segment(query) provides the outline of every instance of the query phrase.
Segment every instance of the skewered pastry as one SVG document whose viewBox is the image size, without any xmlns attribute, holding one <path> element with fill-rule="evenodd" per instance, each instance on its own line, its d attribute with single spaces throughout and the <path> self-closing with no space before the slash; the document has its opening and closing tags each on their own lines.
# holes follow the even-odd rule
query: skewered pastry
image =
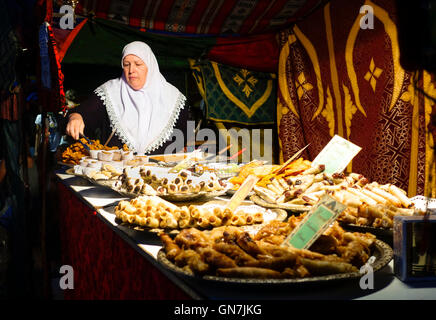
<svg viewBox="0 0 436 320">
<path fill-rule="evenodd" d="M 163 186 L 159 186 L 156 188 L 156 192 L 162 195 L 164 195 L 168 193 L 167 188 L 166 188 Z M 151 186 L 149 187 L 152 188 L 154 190 Z"/>
<path fill-rule="evenodd" d="M 176 184 L 172 183 L 169 184 L 167 189 L 169 194 L 173 194 L 178 193 L 178 186 Z"/>
<path fill-rule="evenodd" d="M 169 182 L 169 179 L 167 177 L 163 177 L 165 178 L 161 179 L 161 186 L 165 186 L 164 187 L 168 186 Z"/>
<path fill-rule="evenodd" d="M 160 226 L 159 221 L 157 218 L 149 217 L 146 222 L 147 227 L 154 228 L 158 228 Z"/>
<path fill-rule="evenodd" d="M 189 172 L 185 170 L 181 170 L 178 175 L 182 180 L 182 181 L 186 181 L 187 179 L 190 175 L 190 173 Z"/>
<path fill-rule="evenodd" d="M 173 184 L 177 186 L 179 186 L 183 184 L 183 181 L 181 177 L 177 177 L 172 181 L 172 185 Z"/>
<path fill-rule="evenodd" d="M 144 181 L 143 183 L 142 178 L 140 182 L 139 180 L 136 184 L 135 182 L 135 185 L 133 189 L 133 192 L 139 194 L 141 191 L 144 184 Z"/>
<path fill-rule="evenodd" d="M 223 211 L 222 207 L 217 207 L 219 206 L 215 207 L 213 210 L 213 214 L 217 217 L 220 218 L 220 219 L 224 217 L 224 209 Z"/>
<path fill-rule="evenodd" d="M 189 187 L 185 185 L 181 185 L 183 186 L 180 186 L 179 191 L 181 193 L 189 193 Z"/>
<path fill-rule="evenodd" d="M 141 189 L 140 193 L 144 195 L 157 195 L 157 191 L 158 192 L 162 194 L 165 194 L 165 191 L 161 192 L 158 191 L 153 189 L 151 186 L 145 183 L 144 183 L 141 188 Z"/>
<path fill-rule="evenodd" d="M 204 190 L 205 184 L 206 184 L 205 181 L 200 181 L 199 184 L 201 190 Z"/>
<path fill-rule="evenodd" d="M 406 208 L 408 208 L 412 206 L 412 202 L 411 201 L 406 195 L 405 191 L 395 186 L 396 185 L 389 184 L 387 188 L 388 188 L 389 192 L 391 193 L 400 200 L 401 204 Z"/>
<path fill-rule="evenodd" d="M 144 198 L 142 197 L 138 197 L 130 201 L 130 204 L 137 208 L 142 208 L 146 207 L 146 202 Z"/>
<path fill-rule="evenodd" d="M 191 193 L 199 193 L 201 190 L 201 186 L 200 184 L 196 184 L 192 183 L 193 184 L 189 184 L 188 186 Z"/>
<path fill-rule="evenodd" d="M 93 176 L 92 174 L 92 179 L 97 180 L 106 180 L 110 178 L 106 175 L 102 173 L 97 172 L 97 174 L 96 172 Z"/>
<path fill-rule="evenodd" d="M 178 227 L 178 223 L 175 217 L 171 215 L 168 215 L 166 218 L 166 224 L 167 228 L 169 228 L 174 229 Z"/>
<path fill-rule="evenodd" d="M 204 189 L 206 192 L 210 192 L 215 190 L 215 186 L 213 182 L 210 182 L 205 184 Z"/>
<path fill-rule="evenodd" d="M 191 217 L 191 215 L 189 209 L 185 206 L 184 206 L 179 209 L 179 215 L 180 219 L 185 219 L 189 220 Z"/>
</svg>

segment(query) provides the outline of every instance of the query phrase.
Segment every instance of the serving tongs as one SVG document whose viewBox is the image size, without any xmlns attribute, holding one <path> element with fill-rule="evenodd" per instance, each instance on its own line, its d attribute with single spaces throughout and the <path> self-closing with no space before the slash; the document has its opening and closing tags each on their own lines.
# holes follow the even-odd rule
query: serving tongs
<svg viewBox="0 0 436 320">
<path fill-rule="evenodd" d="M 79 135 L 80 138 L 84 138 L 88 144 L 92 144 L 91 140 L 85 136 L 81 133 Z"/>
<path fill-rule="evenodd" d="M 90 147 L 84 143 L 79 139 L 77 140 L 89 153 L 90 151 Z M 91 144 L 90 140 L 83 135 L 84 134 L 79 134 L 80 139 L 81 138 L 83 138 L 90 144 Z"/>
</svg>

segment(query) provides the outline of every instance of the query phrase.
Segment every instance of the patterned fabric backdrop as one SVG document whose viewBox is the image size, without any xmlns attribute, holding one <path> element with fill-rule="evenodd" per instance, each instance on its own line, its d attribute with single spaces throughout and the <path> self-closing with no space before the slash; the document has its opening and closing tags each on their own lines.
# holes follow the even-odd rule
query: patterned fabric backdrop
<svg viewBox="0 0 436 320">
<path fill-rule="evenodd" d="M 224 65 L 211 61 L 206 61 L 198 63 L 190 59 L 191 68 L 199 90 L 206 104 L 206 117 L 208 120 L 228 122 L 244 124 L 274 124 L 275 120 L 276 90 L 276 74 L 251 71 L 243 68 L 237 68 Z"/>
<path fill-rule="evenodd" d="M 254 159 L 264 160 L 270 162 L 277 162 L 273 155 L 277 154 L 274 142 L 278 139 L 274 134 L 274 130 L 276 118 L 277 84 L 277 76 L 273 73 L 258 72 L 241 68 L 237 68 L 210 61 L 197 62 L 193 59 L 189 59 L 193 76 L 196 82 L 200 93 L 205 102 L 205 118 L 215 124 L 220 136 L 220 144 L 218 148 L 223 148 L 221 144 L 232 145 L 229 151 L 231 156 L 244 149 L 246 150 L 234 160 L 241 162 L 248 162 Z M 208 152 L 215 152 L 214 149 Z"/>
<path fill-rule="evenodd" d="M 310 143 L 306 156 L 312 161 L 335 133 L 362 147 L 362 151 L 355 157 L 348 170 L 360 173 L 380 183 L 392 183 L 408 191 L 409 196 L 428 193 L 435 190 L 434 181 L 429 183 L 429 174 L 434 169 L 433 139 L 426 131 L 433 103 L 421 93 L 420 88 L 431 96 L 436 97 L 435 78 L 426 72 L 414 74 L 405 71 L 400 65 L 394 2 L 385 0 L 369 1 L 354 1 L 336 0 L 328 3 L 303 22 L 297 24 L 291 29 L 280 33 L 280 50 L 278 80 L 278 128 L 281 151 L 281 160 L 285 160 L 302 147 Z M 363 15 L 359 13 L 362 5 L 372 6 L 374 15 L 374 29 L 360 29 L 360 21 Z"/>
</svg>

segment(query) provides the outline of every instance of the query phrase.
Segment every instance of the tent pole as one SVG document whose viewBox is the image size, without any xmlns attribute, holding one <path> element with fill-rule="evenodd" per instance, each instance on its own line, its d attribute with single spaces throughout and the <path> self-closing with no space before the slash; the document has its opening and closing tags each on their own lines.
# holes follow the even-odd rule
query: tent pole
<svg viewBox="0 0 436 320">
<path fill-rule="evenodd" d="M 45 299 L 51 299 L 51 294 L 49 282 L 49 273 L 47 261 L 46 234 L 46 223 L 47 201 L 47 181 L 48 177 L 47 172 L 47 157 L 48 137 L 46 133 L 47 127 L 47 112 L 43 111 L 41 115 L 42 133 L 42 147 L 40 148 L 41 154 L 41 182 L 41 194 L 42 198 L 41 217 L 41 252 L 42 260 L 43 282 L 43 295 Z"/>
</svg>

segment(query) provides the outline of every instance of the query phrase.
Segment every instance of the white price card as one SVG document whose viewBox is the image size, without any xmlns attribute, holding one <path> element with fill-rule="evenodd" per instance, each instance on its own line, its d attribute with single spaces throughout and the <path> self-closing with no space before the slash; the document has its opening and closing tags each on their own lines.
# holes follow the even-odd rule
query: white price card
<svg viewBox="0 0 436 320">
<path fill-rule="evenodd" d="M 339 136 L 336 134 L 312 162 L 312 166 L 316 166 L 321 164 L 325 165 L 325 173 L 329 174 L 338 173 L 342 172 L 348 165 L 353 158 L 359 153 L 362 148 Z"/>
<path fill-rule="evenodd" d="M 288 245 L 300 249 L 308 249 L 336 219 L 347 207 L 326 194 L 311 210 L 285 240 L 283 245 Z"/>
</svg>

